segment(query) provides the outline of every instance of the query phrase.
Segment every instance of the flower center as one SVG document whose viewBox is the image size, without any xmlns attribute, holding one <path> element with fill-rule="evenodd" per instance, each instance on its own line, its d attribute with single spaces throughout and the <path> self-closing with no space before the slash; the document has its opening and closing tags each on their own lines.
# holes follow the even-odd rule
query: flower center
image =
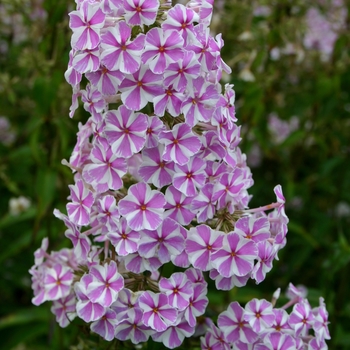
<svg viewBox="0 0 350 350">
<path fill-rule="evenodd" d="M 145 206 L 147 205 L 141 205 L 140 209 L 143 211 L 145 211 L 147 207 Z"/>
<path fill-rule="evenodd" d="M 139 6 L 137 6 L 136 9 L 137 12 L 141 12 L 142 10 L 143 9 Z"/>
<path fill-rule="evenodd" d="M 159 50 L 160 52 L 164 52 L 165 50 L 164 46 L 160 46 Z"/>
</svg>

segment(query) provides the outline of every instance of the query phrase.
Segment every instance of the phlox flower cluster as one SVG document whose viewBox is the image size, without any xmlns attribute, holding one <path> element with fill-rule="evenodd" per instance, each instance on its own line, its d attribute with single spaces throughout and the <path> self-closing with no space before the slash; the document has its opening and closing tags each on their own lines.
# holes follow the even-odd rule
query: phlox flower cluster
<svg viewBox="0 0 350 350">
<path fill-rule="evenodd" d="M 89 324 L 91 330 L 107 340 L 129 340 L 135 344 L 147 341 L 149 337 L 169 348 L 175 348 L 196 332 L 197 317 L 203 315 L 208 304 L 206 275 L 214 281 L 217 289 L 225 290 L 244 286 L 250 278 L 261 283 L 286 242 L 288 219 L 284 210 L 285 199 L 280 185 L 275 187 L 276 202 L 256 209 L 247 209 L 251 197 L 247 191 L 253 184 L 251 172 L 239 147 L 241 129 L 236 124 L 233 86 L 227 83 L 223 90 L 219 83 L 222 71 L 231 72 L 219 54 L 224 44 L 220 34 L 212 38 L 209 30 L 213 0 L 192 1 L 186 6 L 179 4 L 171 8 L 169 1 L 147 0 L 105 0 L 101 1 L 79 0 L 75 11 L 70 12 L 70 26 L 73 31 L 69 66 L 65 75 L 73 90 L 72 117 L 80 99 L 90 116 L 85 124 L 80 124 L 75 147 L 69 161 L 62 161 L 74 171 L 74 184 L 69 186 L 70 192 L 66 215 L 57 210 L 53 212 L 66 226 L 65 235 L 71 242 L 73 248 L 47 253 L 48 240 L 44 239 L 41 247 L 35 253 L 35 264 L 31 270 L 34 294 L 33 303 L 38 305 L 46 301 L 53 301 L 52 311 L 61 327 L 66 327 L 75 316 Z M 161 275 L 161 267 L 167 263 L 173 264 L 177 271 L 166 277 Z M 83 74 L 88 82 L 81 88 Z"/>
<path fill-rule="evenodd" d="M 276 291 L 273 296 L 272 302 L 262 299 L 254 299 L 248 302 L 244 308 L 236 302 L 232 302 L 227 309 L 218 316 L 217 326 L 210 320 L 208 320 L 208 329 L 205 335 L 201 339 L 201 343 L 202 349 L 231 349 L 246 350 L 250 349 L 259 350 L 315 350 L 328 349 L 325 340 L 330 339 L 328 327 L 328 315 L 323 298 L 320 298 L 318 307 L 311 308 L 309 302 L 306 297 L 306 293 L 305 289 L 295 287 L 291 282 L 286 293 L 289 300 L 286 304 L 279 308 L 275 307 L 276 302 L 279 297 L 280 290 Z M 293 306 L 292 310 L 289 313 L 285 310 Z"/>
</svg>

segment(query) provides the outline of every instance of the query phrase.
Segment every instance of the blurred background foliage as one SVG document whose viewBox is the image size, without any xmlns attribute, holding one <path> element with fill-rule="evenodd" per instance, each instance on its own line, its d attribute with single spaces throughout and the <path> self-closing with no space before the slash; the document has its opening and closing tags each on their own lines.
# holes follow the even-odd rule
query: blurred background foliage
<svg viewBox="0 0 350 350">
<path fill-rule="evenodd" d="M 233 299 L 243 303 L 254 297 L 270 299 L 277 287 L 285 290 L 289 282 L 309 288 L 309 299 L 313 307 L 317 305 L 319 296 L 324 296 L 330 316 L 331 349 L 350 349 L 350 232 L 350 16 L 350 4 L 339 0 L 304 1 L 300 0 L 268 0 L 264 1 L 216 0 L 212 28 L 213 34 L 222 33 L 225 41 L 222 56 L 232 69 L 232 75 L 223 77 L 222 82 L 235 84 L 237 117 L 242 128 L 242 149 L 247 155 L 255 182 L 251 207 L 274 202 L 273 186 L 282 184 L 287 201 L 286 211 L 290 219 L 288 242 L 264 282 L 257 286 L 252 283 L 241 289 L 219 293 L 213 288 L 209 291 L 210 305 L 206 315 L 215 318 Z M 68 186 L 74 179 L 69 169 L 61 165 L 61 159 L 68 159 L 76 141 L 77 123 L 87 117 L 80 108 L 72 121 L 67 117 L 71 100 L 71 89 L 64 79 L 70 47 L 70 33 L 67 13 L 76 7 L 72 0 L 0 0 L 0 187 L 1 191 L 0 204 L 0 338 L 3 349 L 103 349 L 97 336 L 88 338 L 78 320 L 66 329 L 60 329 L 50 311 L 49 302 L 37 308 L 31 304 L 32 292 L 28 270 L 33 264 L 33 254 L 45 236 L 49 237 L 51 251 L 70 245 L 65 237 L 63 224 L 52 215 L 53 208 L 65 211 Z M 161 349 L 161 345 L 149 345 L 149 349 Z"/>
</svg>

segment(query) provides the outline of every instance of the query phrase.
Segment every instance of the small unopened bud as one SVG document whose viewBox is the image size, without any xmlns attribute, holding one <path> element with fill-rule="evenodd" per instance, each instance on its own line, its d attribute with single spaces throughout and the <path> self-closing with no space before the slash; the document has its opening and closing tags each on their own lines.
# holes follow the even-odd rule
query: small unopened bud
<svg viewBox="0 0 350 350">
<path fill-rule="evenodd" d="M 277 301 L 280 296 L 281 290 L 279 287 L 273 294 L 271 304 L 272 302 L 272 304 L 274 307 Z"/>
</svg>

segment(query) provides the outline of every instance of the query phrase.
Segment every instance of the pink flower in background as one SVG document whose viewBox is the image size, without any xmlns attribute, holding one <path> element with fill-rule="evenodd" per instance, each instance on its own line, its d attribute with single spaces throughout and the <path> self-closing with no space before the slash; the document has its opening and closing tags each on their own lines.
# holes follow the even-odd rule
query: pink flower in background
<svg viewBox="0 0 350 350">
<path fill-rule="evenodd" d="M 197 212 L 197 219 L 199 223 L 205 222 L 207 220 L 213 218 L 215 211 L 215 200 L 213 200 L 213 191 L 214 185 L 210 183 L 204 184 L 204 186 L 196 197 L 193 198 L 191 205 L 193 211 Z"/>
<path fill-rule="evenodd" d="M 291 133 L 299 128 L 299 121 L 298 117 L 292 117 L 289 121 L 281 120 L 275 113 L 271 113 L 268 117 L 268 128 L 272 134 L 273 140 L 276 144 L 281 144 Z"/>
</svg>

